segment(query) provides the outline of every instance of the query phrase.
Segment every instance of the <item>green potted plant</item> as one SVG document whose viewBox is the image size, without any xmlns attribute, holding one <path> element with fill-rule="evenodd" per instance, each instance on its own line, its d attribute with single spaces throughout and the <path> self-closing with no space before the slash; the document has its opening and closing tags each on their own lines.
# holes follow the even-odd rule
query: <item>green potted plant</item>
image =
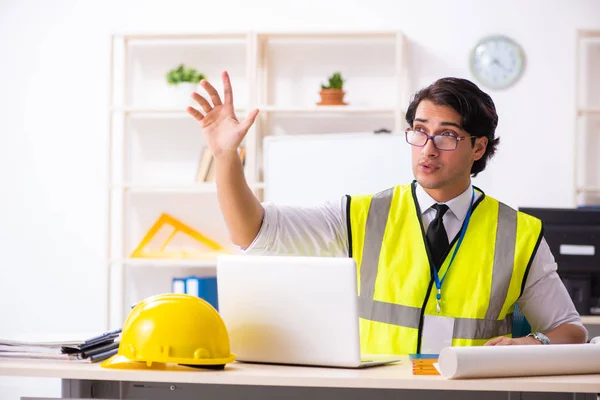
<svg viewBox="0 0 600 400">
<path fill-rule="evenodd" d="M 193 68 L 181 63 L 176 67 L 168 71 L 165 76 L 167 84 L 173 88 L 172 92 L 174 96 L 173 102 L 178 106 L 183 103 L 188 104 L 192 104 L 193 102 L 190 96 L 192 92 L 197 91 L 198 84 L 202 79 L 206 79 L 206 76 L 202 73 Z"/>
<path fill-rule="evenodd" d="M 317 105 L 348 105 L 344 101 L 345 92 L 343 91 L 343 87 L 345 80 L 342 76 L 340 72 L 334 72 L 328 79 L 327 84 L 321 84 L 321 89 L 320 93 L 321 100 Z"/>
<path fill-rule="evenodd" d="M 171 69 L 166 75 L 167 82 L 172 85 L 177 85 L 183 83 L 191 83 L 195 84 L 199 83 L 202 79 L 206 79 L 205 75 L 199 72 L 195 69 L 191 67 L 187 67 L 183 64 L 179 64 L 176 68 Z"/>
</svg>

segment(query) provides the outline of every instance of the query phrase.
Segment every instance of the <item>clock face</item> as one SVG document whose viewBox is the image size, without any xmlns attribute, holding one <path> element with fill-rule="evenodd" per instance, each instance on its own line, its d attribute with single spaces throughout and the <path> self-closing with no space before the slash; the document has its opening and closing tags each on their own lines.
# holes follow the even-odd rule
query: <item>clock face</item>
<svg viewBox="0 0 600 400">
<path fill-rule="evenodd" d="M 492 36 L 483 39 L 477 44 L 471 53 L 470 60 L 470 68 L 472 73 L 479 82 L 489 88 L 496 89 L 503 89 L 511 86 L 519 79 L 522 74 L 525 64 L 524 55 L 523 51 L 519 45 L 511 39 L 504 36 Z"/>
</svg>

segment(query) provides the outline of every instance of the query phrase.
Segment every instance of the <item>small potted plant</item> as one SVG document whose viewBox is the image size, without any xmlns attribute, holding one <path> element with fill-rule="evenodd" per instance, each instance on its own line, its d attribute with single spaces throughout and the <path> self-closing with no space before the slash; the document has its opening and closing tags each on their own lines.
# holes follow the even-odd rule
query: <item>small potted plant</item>
<svg viewBox="0 0 600 400">
<path fill-rule="evenodd" d="M 340 72 L 336 72 L 328 78 L 328 84 L 322 84 L 320 94 L 321 100 L 317 105 L 348 105 L 344 101 L 345 92 L 343 90 L 343 86 L 345 81 L 342 76 Z"/>
<path fill-rule="evenodd" d="M 198 84 L 202 79 L 206 79 L 206 76 L 195 69 L 184 64 L 180 64 L 175 68 L 171 69 L 165 76 L 168 84 L 175 89 L 173 102 L 177 105 L 186 104 L 190 104 L 190 96 L 192 92 L 197 91 Z"/>
</svg>

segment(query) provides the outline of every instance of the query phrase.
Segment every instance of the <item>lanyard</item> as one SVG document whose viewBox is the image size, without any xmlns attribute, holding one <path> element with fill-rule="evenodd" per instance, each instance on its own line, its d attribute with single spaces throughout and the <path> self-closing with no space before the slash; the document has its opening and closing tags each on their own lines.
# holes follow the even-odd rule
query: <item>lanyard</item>
<svg viewBox="0 0 600 400">
<path fill-rule="evenodd" d="M 453 261 L 461 244 L 466 232 L 467 226 L 468 226 L 472 211 L 474 199 L 474 189 L 472 186 L 472 194 L 471 203 L 467 212 L 467 214 L 462 226 L 460 235 L 457 243 L 454 250 L 451 260 L 446 271 L 440 280 L 438 273 L 435 267 L 433 269 L 433 273 L 437 290 L 436 301 L 437 299 L 437 312 L 440 313 L 441 309 L 440 303 L 441 301 L 441 287 L 444 280 L 446 276 L 449 271 Z"/>
</svg>

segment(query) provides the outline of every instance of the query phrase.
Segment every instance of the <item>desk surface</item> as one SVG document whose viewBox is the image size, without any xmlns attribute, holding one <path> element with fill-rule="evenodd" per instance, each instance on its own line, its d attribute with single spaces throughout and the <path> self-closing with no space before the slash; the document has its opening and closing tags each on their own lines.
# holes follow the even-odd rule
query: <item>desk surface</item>
<svg viewBox="0 0 600 400">
<path fill-rule="evenodd" d="M 600 315 L 583 315 L 582 317 L 581 315 L 581 320 L 584 325 L 600 325 Z"/>
<path fill-rule="evenodd" d="M 251 364 L 235 362 L 227 365 L 224 371 L 196 370 L 174 371 L 122 370 L 106 369 L 97 364 L 87 364 L 40 360 L 0 360 L 0 376 L 46 377 L 67 379 L 90 380 L 212 384 L 275 386 L 329 387 L 394 389 L 457 390 L 492 391 L 600 393 L 600 375 L 583 375 L 457 380 L 448 380 L 438 376 L 413 376 L 408 357 L 399 363 L 363 369 L 345 369 Z"/>
</svg>

